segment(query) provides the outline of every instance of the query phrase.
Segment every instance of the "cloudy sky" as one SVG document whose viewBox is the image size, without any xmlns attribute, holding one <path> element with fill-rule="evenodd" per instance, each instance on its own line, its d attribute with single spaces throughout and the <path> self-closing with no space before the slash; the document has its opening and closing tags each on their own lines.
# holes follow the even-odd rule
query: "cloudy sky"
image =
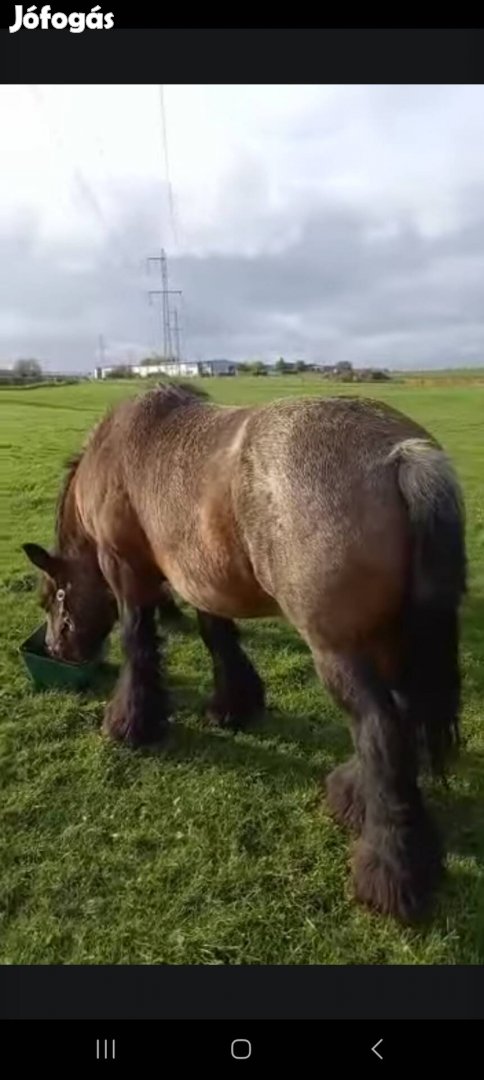
<svg viewBox="0 0 484 1080">
<path fill-rule="evenodd" d="M 167 248 L 171 287 L 182 289 L 183 350 L 191 358 L 290 359 L 404 367 L 471 365 L 484 362 L 484 86 L 170 86 L 164 88 L 170 201 L 163 141 L 159 87 L 4 87 L 0 87 L 0 249 L 0 367 L 22 356 L 35 356 L 53 370 L 88 370 L 96 364 L 98 335 L 104 335 L 108 362 L 130 361 L 160 346 L 158 313 L 147 302 L 147 291 L 158 283 L 146 274 L 145 259 Z"/>
</svg>

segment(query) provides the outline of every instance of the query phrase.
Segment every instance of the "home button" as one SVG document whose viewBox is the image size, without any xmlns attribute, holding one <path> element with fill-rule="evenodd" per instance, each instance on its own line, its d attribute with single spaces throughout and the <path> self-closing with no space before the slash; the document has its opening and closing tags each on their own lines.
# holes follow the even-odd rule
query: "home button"
<svg viewBox="0 0 484 1080">
<path fill-rule="evenodd" d="M 246 1060 L 251 1057 L 252 1049 L 250 1041 L 246 1039 L 237 1039 L 231 1042 L 231 1055 L 234 1059 L 241 1060 Z"/>
</svg>

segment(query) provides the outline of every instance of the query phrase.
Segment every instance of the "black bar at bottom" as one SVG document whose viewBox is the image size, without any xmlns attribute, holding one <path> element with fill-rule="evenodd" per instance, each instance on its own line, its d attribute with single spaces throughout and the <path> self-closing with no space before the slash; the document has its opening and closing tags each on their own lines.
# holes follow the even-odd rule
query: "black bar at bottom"
<svg viewBox="0 0 484 1080">
<path fill-rule="evenodd" d="M 317 1020 L 484 1019 L 484 967 L 362 967 L 191 967 L 18 967 L 0 967 L 0 1019 L 122 1020 L 208 1020 L 212 1019 L 259 1020 Z"/>
</svg>

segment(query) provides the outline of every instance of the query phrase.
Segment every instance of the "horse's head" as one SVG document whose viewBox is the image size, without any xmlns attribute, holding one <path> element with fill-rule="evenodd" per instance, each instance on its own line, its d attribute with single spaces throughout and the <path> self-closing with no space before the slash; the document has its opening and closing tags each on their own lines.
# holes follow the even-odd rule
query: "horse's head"
<svg viewBox="0 0 484 1080">
<path fill-rule="evenodd" d="M 99 649 L 113 627 L 117 613 L 114 598 L 99 570 L 97 563 L 78 558 L 52 554 L 37 544 L 27 543 L 22 548 L 32 563 L 42 571 L 40 602 L 47 615 L 45 646 L 48 653 L 62 660 L 80 663 L 90 659 Z"/>
</svg>

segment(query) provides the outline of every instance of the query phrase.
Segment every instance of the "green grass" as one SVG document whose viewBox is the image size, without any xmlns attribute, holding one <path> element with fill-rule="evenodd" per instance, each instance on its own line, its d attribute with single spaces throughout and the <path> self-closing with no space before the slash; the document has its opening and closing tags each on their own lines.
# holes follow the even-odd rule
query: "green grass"
<svg viewBox="0 0 484 1080">
<path fill-rule="evenodd" d="M 363 912 L 352 900 L 348 871 L 349 837 L 328 818 L 323 797 L 324 775 L 350 751 L 346 722 L 317 681 L 305 646 L 287 625 L 266 621 L 244 625 L 246 643 L 267 683 L 270 711 L 260 728 L 236 735 L 207 730 L 199 720 L 200 704 L 210 685 L 209 662 L 195 631 L 169 634 L 169 679 L 177 698 L 177 720 L 163 753 L 133 752 L 108 744 L 99 733 L 102 711 L 113 680 L 108 672 L 97 689 L 81 697 L 57 691 L 34 695 L 18 655 L 18 646 L 40 619 L 33 575 L 19 547 L 24 540 L 51 541 L 54 505 L 63 463 L 107 405 L 140 387 L 121 383 L 0 392 L 1 513 L 0 554 L 1 607 L 0 694 L 0 963 L 252 963 L 385 963 L 408 964 L 481 963 L 484 956 L 484 384 L 443 384 L 438 379 L 424 386 L 410 382 L 351 389 L 386 399 L 423 423 L 440 438 L 455 460 L 466 493 L 471 584 L 463 622 L 464 750 L 447 792 L 432 786 L 428 793 L 447 832 L 450 871 L 431 920 L 417 930 Z M 316 379 L 217 379 L 204 384 L 218 401 L 253 402 L 287 394 L 349 392 Z M 116 640 L 111 647 L 114 661 L 120 657 Z"/>
</svg>

